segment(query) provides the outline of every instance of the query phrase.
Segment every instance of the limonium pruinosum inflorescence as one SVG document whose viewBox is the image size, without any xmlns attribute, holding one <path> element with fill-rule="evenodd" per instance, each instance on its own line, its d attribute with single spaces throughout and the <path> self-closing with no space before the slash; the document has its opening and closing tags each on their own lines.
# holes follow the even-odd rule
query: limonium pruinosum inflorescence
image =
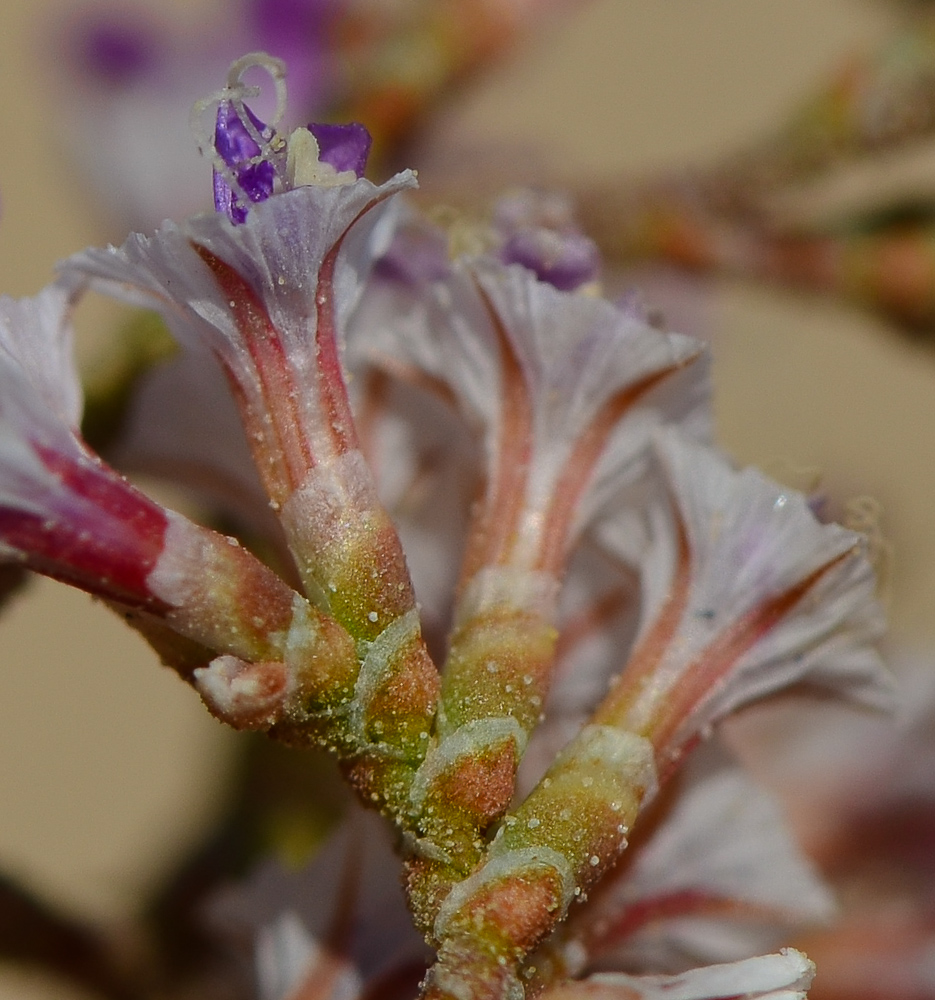
<svg viewBox="0 0 935 1000">
<path fill-rule="evenodd" d="M 619 864 L 641 815 L 725 714 L 803 680 L 869 703 L 885 702 L 888 682 L 875 650 L 882 623 L 861 536 L 817 521 L 804 498 L 751 470 L 738 471 L 711 445 L 708 355 L 701 343 L 650 324 L 640 310 L 601 297 L 597 253 L 561 203 L 532 192 L 503 201 L 465 253 L 459 240 L 405 203 L 416 176 L 407 170 L 378 185 L 364 177 L 370 138 L 361 125 L 310 125 L 284 133 L 285 67 L 262 53 L 235 62 L 225 87 L 195 108 L 214 175 L 215 211 L 64 260 L 57 282 L 33 299 L 0 303 L 0 555 L 101 596 L 144 635 L 226 724 L 332 752 L 362 804 L 381 813 L 394 837 L 412 922 L 436 953 L 428 968 L 421 948 L 403 950 L 422 976 L 422 997 L 460 999 L 669 996 L 676 980 L 591 972 L 648 922 L 639 913 L 693 914 L 738 899 L 772 927 L 794 917 L 825 918 L 831 904 L 769 811 L 729 763 L 701 777 L 654 855 L 650 844 L 631 870 Z M 91 451 L 78 430 L 82 398 L 70 358 L 70 309 L 88 289 L 158 312 L 186 357 L 229 389 L 281 558 L 277 572 L 238 543 L 155 503 Z M 356 959 L 350 946 L 333 954 L 282 898 L 255 930 L 268 995 L 367 997 L 405 995 L 382 977 L 396 954 Z M 700 952 L 713 965 L 684 976 L 677 995 L 689 998 L 802 996 L 812 974 L 807 958 L 793 951 L 762 957 L 714 944 Z M 270 123 L 257 116 L 245 72 L 268 73 L 278 100 Z M 571 710 L 563 692 L 572 668 L 599 693 Z M 345 906 L 362 908 L 355 927 L 374 921 L 365 884 Z M 724 858 L 735 841 L 748 866 L 742 878 Z M 685 871 L 665 870 L 678 845 L 689 845 Z M 721 837 L 718 812 L 726 801 L 737 823 Z M 525 784 L 520 766 L 528 747 L 539 768 Z M 575 716 L 579 725 L 562 749 L 554 734 Z M 749 844 L 767 825 L 773 831 L 750 860 Z M 764 872 L 774 863 L 797 898 Z M 331 917 L 326 893 L 318 903 L 323 927 Z M 205 444 L 208 467 L 225 442 Z M 370 820 L 355 844 L 378 836 Z M 371 857 L 364 846 L 340 863 Z M 199 394 L 184 401 L 197 419 Z"/>
</svg>

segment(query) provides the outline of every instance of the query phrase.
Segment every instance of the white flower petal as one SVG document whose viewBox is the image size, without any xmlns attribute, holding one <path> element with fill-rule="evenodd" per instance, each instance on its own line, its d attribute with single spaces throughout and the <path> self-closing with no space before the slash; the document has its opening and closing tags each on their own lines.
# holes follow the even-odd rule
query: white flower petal
<svg viewBox="0 0 935 1000">
<path fill-rule="evenodd" d="M 650 706 L 677 699 L 681 722 L 673 743 L 680 746 L 740 705 L 805 679 L 874 705 L 891 703 L 891 683 L 874 646 L 884 630 L 882 612 L 874 596 L 875 579 L 860 536 L 835 525 L 819 524 L 802 495 L 773 483 L 756 470 L 734 471 L 719 454 L 685 441 L 673 432 L 661 432 L 654 443 L 671 499 L 671 509 L 660 503 L 652 513 L 655 541 L 644 562 L 646 586 L 642 632 L 646 637 L 666 606 L 676 617 L 665 640 L 665 650 L 650 668 L 654 682 L 632 718 L 641 720 Z M 681 558 L 687 561 L 687 588 L 682 605 L 672 595 Z M 608 523 L 601 538 L 613 548 L 613 525 Z M 683 531 L 687 551 L 680 557 L 678 539 Z"/>
<path fill-rule="evenodd" d="M 339 351 L 342 326 L 376 255 L 386 247 L 393 226 L 388 197 L 415 182 L 408 171 L 378 188 L 364 180 L 333 188 L 303 187 L 274 196 L 251 209 L 244 224 L 235 226 L 221 212 L 198 216 L 179 226 L 167 222 L 152 238 L 133 234 L 120 248 L 90 249 L 62 263 L 61 269 L 68 278 L 82 278 L 115 297 L 160 311 L 175 336 L 184 343 L 212 350 L 237 386 L 238 402 L 251 439 L 251 446 L 270 495 L 280 504 L 302 482 L 314 456 L 324 457 L 337 431 L 329 405 L 332 393 L 343 394 L 338 362 L 321 361 L 320 351 Z"/>
<path fill-rule="evenodd" d="M 160 311 L 182 341 L 206 342 L 224 359 L 232 363 L 247 350 L 227 297 L 191 244 L 202 246 L 226 263 L 256 293 L 296 364 L 312 364 L 316 308 L 317 276 L 324 258 L 361 215 L 342 248 L 335 278 L 335 298 L 347 309 L 355 302 L 359 282 L 389 239 L 388 227 L 378 225 L 386 211 L 380 206 L 365 210 L 413 183 L 408 171 L 379 189 L 366 180 L 335 188 L 303 187 L 275 196 L 251 209 L 244 224 L 235 226 L 221 213 L 200 214 L 180 226 L 167 221 L 151 238 L 134 233 L 120 248 L 89 249 L 61 263 L 63 273 L 85 275 L 98 287 L 119 298 Z"/>
<path fill-rule="evenodd" d="M 630 899 L 695 889 L 710 895 L 734 899 L 804 920 L 817 921 L 829 919 L 835 911 L 832 898 L 790 836 L 776 801 L 756 785 L 739 766 L 719 766 L 688 785 L 670 814 L 644 845 L 621 887 Z"/>
<path fill-rule="evenodd" d="M 5 369 L 10 365 L 18 366 L 23 376 L 47 407 L 60 417 L 65 424 L 76 428 L 80 420 L 83 400 L 81 387 L 73 355 L 73 335 L 70 319 L 72 294 L 62 285 L 50 285 L 35 297 L 16 300 L 6 296 L 0 297 L 0 363 Z"/>
<path fill-rule="evenodd" d="M 595 975 L 581 982 L 557 987 L 542 994 L 542 1000 L 742 1000 L 803 1000 L 814 976 L 814 966 L 803 954 L 791 949 L 787 949 L 778 954 L 761 956 L 727 964 L 695 969 L 675 976 L 633 976 L 613 973 Z"/>
<path fill-rule="evenodd" d="M 391 326 L 374 322 L 372 309 L 357 329 L 355 351 L 369 351 L 378 364 L 383 357 L 423 373 L 429 383 L 445 387 L 485 445 L 489 478 L 494 481 L 507 448 L 528 449 L 528 469 L 523 478 L 523 523 L 518 529 L 530 557 L 550 523 L 550 510 L 567 494 L 575 494 L 564 530 L 577 534 L 594 511 L 644 472 L 646 449 L 652 429 L 670 420 L 687 422 L 693 434 L 704 437 L 709 433 L 708 384 L 700 345 L 688 338 L 651 329 L 630 313 L 596 297 L 559 291 L 520 266 L 504 266 L 489 258 L 474 258 L 455 265 L 449 277 L 431 282 L 423 296 L 400 294 L 387 302 L 397 310 Z M 592 455 L 582 442 L 591 432 L 600 443 Z M 517 400 L 524 411 L 519 417 L 509 409 Z M 587 483 L 587 497 L 577 495 Z"/>
<path fill-rule="evenodd" d="M 395 970 L 424 967 L 430 954 L 410 918 L 400 882 L 400 862 L 394 854 L 382 818 L 350 804 L 350 816 L 333 833 L 307 867 L 300 870 L 288 869 L 273 859 L 264 860 L 245 882 L 223 889 L 210 900 L 206 913 L 213 927 L 237 939 L 246 931 L 257 934 L 265 927 L 275 926 L 284 913 L 292 912 L 321 949 L 320 962 L 327 954 L 330 968 L 341 961 L 366 983 Z M 348 928 L 338 945 L 332 940 L 335 927 Z"/>
<path fill-rule="evenodd" d="M 259 930 L 256 946 L 256 960 L 258 984 L 261 1000 L 285 1000 L 300 985 L 315 962 L 318 949 L 314 941 L 305 929 L 299 917 L 293 911 L 286 911 L 273 922 Z"/>
<path fill-rule="evenodd" d="M 256 471 L 228 383 L 213 356 L 205 350 L 185 349 L 169 360 L 150 369 L 136 387 L 116 441 L 107 448 L 108 459 L 119 468 L 162 477 L 192 490 L 202 501 L 233 516 L 263 537 L 279 539 L 279 529 Z"/>
<path fill-rule="evenodd" d="M 493 308 L 514 351 L 533 401 L 534 447 L 542 466 L 534 467 L 529 491 L 543 503 L 575 442 L 610 400 L 658 373 L 684 367 L 680 377 L 665 378 L 663 399 L 657 392 L 628 410 L 626 421 L 619 421 L 598 467 L 597 479 L 610 478 L 617 489 L 644 452 L 652 426 L 700 414 L 705 424 L 708 416 L 708 388 L 703 365 L 691 364 L 701 352 L 700 344 L 678 334 L 657 332 L 600 298 L 562 293 L 518 267 L 503 268 L 483 259 L 472 265 L 471 276 Z"/>
<path fill-rule="evenodd" d="M 71 295 L 63 285 L 51 285 L 31 299 L 0 298 L 0 474 L 0 507 L 44 516 L 51 513 L 54 495 L 57 505 L 67 504 L 67 490 L 39 454 L 67 456 L 72 463 L 93 464 L 77 436 L 83 398 L 72 356 L 72 331 L 69 318 Z"/>
</svg>

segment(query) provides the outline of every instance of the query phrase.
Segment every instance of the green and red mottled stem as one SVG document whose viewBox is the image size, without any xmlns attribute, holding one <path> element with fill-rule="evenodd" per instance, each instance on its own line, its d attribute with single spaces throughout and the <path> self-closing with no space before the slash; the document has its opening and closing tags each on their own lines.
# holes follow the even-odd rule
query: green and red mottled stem
<svg viewBox="0 0 935 1000">
<path fill-rule="evenodd" d="M 343 643 L 352 649 L 353 668 L 326 693 L 306 701 L 290 701 L 275 720 L 270 733 L 291 742 L 323 744 L 339 757 L 350 781 L 365 802 L 388 814 L 401 829 L 414 834 L 409 791 L 431 741 L 439 694 L 439 676 L 422 639 L 414 593 L 397 531 L 376 493 L 373 477 L 362 455 L 339 358 L 334 282 L 335 264 L 346 234 L 357 221 L 392 192 L 388 188 L 366 203 L 323 257 L 315 281 L 314 316 L 306 317 L 316 356 L 312 367 L 290 356 L 285 334 L 277 328 L 257 290 L 229 264 L 203 246 L 193 245 L 232 305 L 234 321 L 247 348 L 252 374 L 245 391 L 235 371 L 228 371 L 266 488 L 282 523 L 306 593 L 316 608 L 343 631 Z"/>
<path fill-rule="evenodd" d="M 488 1000 L 523 996 L 519 970 L 524 959 L 564 918 L 570 905 L 588 892 L 621 855 L 644 798 L 655 791 L 654 749 L 646 739 L 605 726 L 589 726 L 557 760 L 528 799 L 504 820 L 480 867 L 448 893 L 437 914 L 433 931 L 439 945 L 438 962 L 427 978 L 423 994 L 424 1000 L 452 1000 L 464 996 Z"/>
<path fill-rule="evenodd" d="M 514 794 L 515 774 L 527 742 L 540 719 L 551 681 L 557 643 L 556 608 L 576 511 L 611 431 L 644 394 L 679 368 L 667 367 L 612 395 L 577 439 L 543 511 L 526 498 L 532 450 L 533 416 L 529 392 L 500 321 L 489 306 L 500 344 L 507 389 L 498 456 L 484 500 L 478 506 L 471 530 L 449 654 L 444 667 L 436 744 L 430 751 L 414 788 L 413 805 L 420 810 L 421 850 L 408 862 L 407 889 L 417 923 L 430 940 L 434 940 L 435 917 L 449 889 L 467 876 L 480 861 L 485 831 L 505 813 Z M 431 801 L 431 812 L 421 806 Z"/>
<path fill-rule="evenodd" d="M 704 709 L 713 692 L 722 692 L 749 651 L 796 612 L 825 577 L 854 555 L 854 550 L 845 550 L 779 591 L 765 593 L 761 601 L 711 639 L 698 653 L 671 671 L 666 654 L 685 645 L 684 625 L 693 567 L 686 532 L 679 521 L 679 545 L 670 589 L 621 677 L 582 732 L 565 749 L 533 792 L 503 823 L 479 866 L 442 900 L 432 931 L 439 946 L 439 960 L 426 981 L 424 999 L 455 1000 L 466 995 L 490 1000 L 523 996 L 522 976 L 527 975 L 537 989 L 548 983 L 549 969 L 521 968 L 528 955 L 563 919 L 572 898 L 584 896 L 618 860 L 642 803 L 699 739 L 701 727 L 721 717 Z M 728 706 L 759 696 L 756 685 L 723 703 Z"/>
</svg>

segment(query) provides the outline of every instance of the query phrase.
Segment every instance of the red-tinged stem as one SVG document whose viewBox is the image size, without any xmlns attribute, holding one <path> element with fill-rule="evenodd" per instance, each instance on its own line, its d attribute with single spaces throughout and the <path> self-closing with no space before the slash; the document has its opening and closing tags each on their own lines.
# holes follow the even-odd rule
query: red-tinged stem
<svg viewBox="0 0 935 1000">
<path fill-rule="evenodd" d="M 51 481 L 38 487 L 34 502 L 41 512 L 0 507 L 0 543 L 19 554 L 24 566 L 75 586 L 107 601 L 153 642 L 158 651 L 190 681 L 192 670 L 217 656 L 231 656 L 250 661 L 281 658 L 300 598 L 286 583 L 239 544 L 159 506 L 89 452 L 60 453 L 34 444 L 32 450 L 48 471 Z M 318 615 L 321 637 L 329 631 L 323 617 Z"/>
<path fill-rule="evenodd" d="M 94 595 L 162 615 L 170 606 L 149 588 L 147 578 L 162 554 L 168 522 L 165 511 L 92 455 L 73 457 L 33 444 L 33 450 L 62 488 L 38 499 L 42 513 L 10 508 L 0 509 L 0 538 L 6 546 L 23 554 L 23 561 L 33 570 L 78 587 Z"/>
</svg>

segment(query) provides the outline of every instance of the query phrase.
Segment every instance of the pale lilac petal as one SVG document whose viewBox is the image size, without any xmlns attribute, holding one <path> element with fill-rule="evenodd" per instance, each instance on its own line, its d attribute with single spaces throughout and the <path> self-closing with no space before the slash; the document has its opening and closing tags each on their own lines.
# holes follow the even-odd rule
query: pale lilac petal
<svg viewBox="0 0 935 1000">
<path fill-rule="evenodd" d="M 600 268 L 600 255 L 597 245 L 589 238 L 580 234 L 558 234 L 548 229 L 537 229 L 518 232 L 509 236 L 499 251 L 499 257 L 505 264 L 520 264 L 533 272 L 538 279 L 564 291 L 572 291 L 585 284 L 597 280 Z"/>
<path fill-rule="evenodd" d="M 355 324 L 353 336 L 361 339 L 377 363 L 387 357 L 424 373 L 428 379 L 448 387 L 463 414 L 484 443 L 489 466 L 495 463 L 503 418 L 503 399 L 512 390 L 504 369 L 499 336 L 505 336 L 530 396 L 533 414 L 532 447 L 525 502 L 531 520 L 546 509 L 581 436 L 613 397 L 662 371 L 672 368 L 672 374 L 636 402 L 612 430 L 591 478 L 587 499 L 577 506 L 575 531 L 579 531 L 595 511 L 646 471 L 646 451 L 652 429 L 667 421 L 684 421 L 692 433 L 705 437 L 709 431 L 708 386 L 704 364 L 696 361 L 700 348 L 688 338 L 654 331 L 599 298 L 560 292 L 521 267 L 506 267 L 486 258 L 456 266 L 449 279 L 432 283 L 428 305 L 414 297 L 400 298 L 392 326 L 371 320 L 366 330 Z"/>
<path fill-rule="evenodd" d="M 283 420 L 315 451 L 324 439 L 329 447 L 333 428 L 324 426 L 319 387 L 323 376 L 317 364 L 316 340 L 318 317 L 319 274 L 329 253 L 340 247 L 326 294 L 334 296 L 336 329 L 322 335 L 340 340 L 347 312 L 352 309 L 375 256 L 384 250 L 393 229 L 389 196 L 414 183 L 407 172 L 378 188 L 365 180 L 330 188 L 305 186 L 276 196 L 253 207 L 242 225 L 234 225 L 220 212 L 196 217 L 180 227 L 169 222 L 152 237 L 132 235 L 120 249 L 88 250 L 62 263 L 64 274 L 81 277 L 118 298 L 159 311 L 177 338 L 195 348 L 209 349 L 238 386 L 240 410 L 248 424 L 253 451 L 263 465 L 267 489 L 283 498 L 285 479 L 277 466 L 269 470 L 268 461 L 291 461 L 291 456 L 273 456 L 266 417 L 278 407 Z M 279 383 L 288 386 L 288 397 L 267 388 L 261 368 L 272 369 Z M 227 291 L 203 255 L 210 255 L 238 287 Z M 244 320 L 243 309 L 249 309 L 251 318 Z"/>
<path fill-rule="evenodd" d="M 912 889 L 929 909 L 935 901 L 935 883 L 931 878 L 931 849 L 935 800 L 935 675 L 930 654 L 910 654 L 898 648 L 884 650 L 897 682 L 895 712 L 891 715 L 857 712 L 847 704 L 834 705 L 803 698 L 785 701 L 733 719 L 726 735 L 751 771 L 781 796 L 800 839 L 819 863 L 836 871 L 868 868 L 875 884 L 884 868 L 897 872 L 900 882 L 916 871 Z"/>
<path fill-rule="evenodd" d="M 362 986 L 360 976 L 349 962 L 333 959 L 309 933 L 298 915 L 292 911 L 285 911 L 270 924 L 261 928 L 257 936 L 256 953 L 257 976 L 261 1000 L 288 1000 L 305 995 L 308 986 L 320 979 L 326 1000 L 356 1000 L 361 996 Z"/>
<path fill-rule="evenodd" d="M 63 482 L 55 467 L 61 462 L 86 469 L 93 475 L 96 465 L 77 437 L 82 405 L 82 395 L 71 352 L 70 297 L 64 287 L 52 285 L 33 298 L 18 300 L 0 297 L 0 385 L 0 502 L 7 520 L 3 550 L 19 551 L 15 540 L 34 518 L 51 518 L 57 523 L 70 506 L 86 507 Z M 16 516 L 16 526 L 9 520 Z"/>
<path fill-rule="evenodd" d="M 316 278 L 324 257 L 360 215 L 364 216 L 345 240 L 336 275 L 336 298 L 347 311 L 359 295 L 359 284 L 390 237 L 383 204 L 364 214 L 373 203 L 411 185 L 411 174 L 405 173 L 379 189 L 365 180 L 335 188 L 301 187 L 254 206 L 245 225 L 234 226 L 220 214 L 201 215 L 180 226 L 168 222 L 150 238 L 134 234 L 119 248 L 89 249 L 63 262 L 63 273 L 86 275 L 97 287 L 134 304 L 145 305 L 161 311 L 181 340 L 207 341 L 218 354 L 235 365 L 245 349 L 231 315 L 230 305 L 191 243 L 207 248 L 246 280 L 261 299 L 272 322 L 283 335 L 288 349 L 306 357 L 314 330 Z"/>
<path fill-rule="evenodd" d="M 226 379 L 213 356 L 208 351 L 185 348 L 169 360 L 155 367 L 141 378 L 128 407 L 117 438 L 107 449 L 108 460 L 125 471 L 141 472 L 172 481 L 192 491 L 199 501 L 230 515 L 261 538 L 278 538 L 279 529 L 254 465 L 244 431 Z"/>
<path fill-rule="evenodd" d="M 393 239 L 387 250 L 377 261 L 374 268 L 374 277 L 388 284 L 400 285 L 421 293 L 430 282 L 446 277 L 450 273 L 451 265 L 445 233 L 414 212 L 403 213 Z M 375 291 L 379 294 L 379 283 L 374 280 Z"/>
<path fill-rule="evenodd" d="M 423 632 L 441 653 L 451 627 L 452 607 L 471 503 L 478 492 L 477 454 L 462 424 L 446 406 L 429 394 L 386 377 L 374 391 L 378 398 L 356 397 L 359 430 L 381 501 L 390 513 L 403 545 L 419 606 Z M 369 383 L 368 374 L 356 374 L 350 389 L 365 389 Z"/>
<path fill-rule="evenodd" d="M 835 525 L 822 525 L 815 519 L 804 496 L 773 483 L 753 468 L 735 472 L 722 457 L 669 431 L 657 435 L 655 449 L 674 509 L 663 501 L 652 510 L 654 543 L 645 560 L 644 634 L 667 600 L 676 570 L 678 523 L 684 527 L 690 578 L 684 609 L 659 663 L 653 669 L 649 699 L 658 706 L 688 685 L 697 688 L 695 671 L 705 669 L 709 649 L 719 649 L 718 662 L 729 656 L 704 690 L 697 691 L 674 741 L 678 744 L 702 732 L 736 707 L 803 680 L 877 706 L 891 703 L 891 683 L 875 647 L 883 630 L 883 615 L 874 595 L 875 579 L 861 536 Z M 727 652 L 733 630 L 784 599 L 793 602 L 733 653 Z M 611 521 L 603 526 L 603 541 L 613 549 L 615 528 Z M 646 710 L 637 704 L 633 720 Z"/>
</svg>

